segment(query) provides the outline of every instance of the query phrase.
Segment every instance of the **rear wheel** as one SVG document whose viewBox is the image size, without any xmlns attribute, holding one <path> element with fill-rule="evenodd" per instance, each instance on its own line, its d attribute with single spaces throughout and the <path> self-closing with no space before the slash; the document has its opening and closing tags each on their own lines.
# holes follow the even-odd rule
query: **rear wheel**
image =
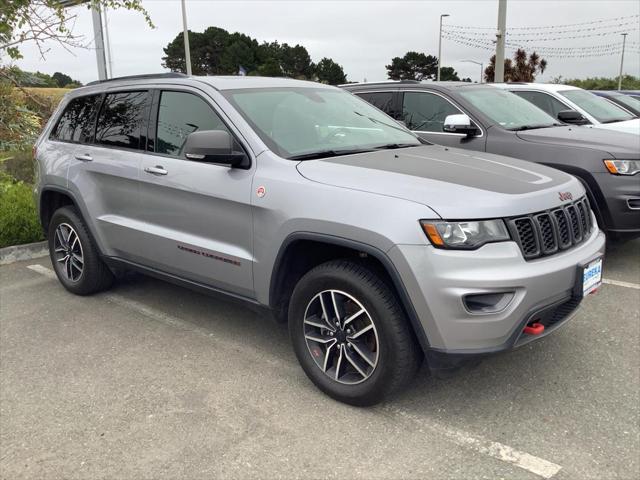
<svg viewBox="0 0 640 480">
<path fill-rule="evenodd" d="M 70 206 L 66 206 L 57 210 L 53 215 L 49 225 L 48 238 L 50 256 L 56 275 L 64 287 L 71 292 L 80 295 L 89 295 L 109 288 L 113 282 L 113 274 L 101 259 L 85 224 L 75 208 Z"/>
<path fill-rule="evenodd" d="M 289 329 L 295 353 L 305 372 L 315 385 L 331 397 L 346 403 L 363 406 L 377 403 L 390 394 L 407 384 L 420 366 L 422 355 L 394 294 L 380 278 L 366 267 L 349 261 L 332 261 L 314 268 L 301 279 L 293 292 L 289 312 Z"/>
</svg>

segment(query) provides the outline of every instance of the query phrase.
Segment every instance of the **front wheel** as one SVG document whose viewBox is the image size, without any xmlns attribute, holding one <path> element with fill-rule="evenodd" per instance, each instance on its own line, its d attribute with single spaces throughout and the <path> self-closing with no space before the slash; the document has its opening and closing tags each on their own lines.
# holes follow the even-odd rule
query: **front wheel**
<svg viewBox="0 0 640 480">
<path fill-rule="evenodd" d="M 350 261 L 330 261 L 313 269 L 301 278 L 293 292 L 289 310 L 289 330 L 295 353 L 304 371 L 316 386 L 330 396 L 342 402 L 360 406 L 373 405 L 408 383 L 419 368 L 422 356 L 405 316 L 393 292 L 379 277 L 366 267 Z"/>
</svg>

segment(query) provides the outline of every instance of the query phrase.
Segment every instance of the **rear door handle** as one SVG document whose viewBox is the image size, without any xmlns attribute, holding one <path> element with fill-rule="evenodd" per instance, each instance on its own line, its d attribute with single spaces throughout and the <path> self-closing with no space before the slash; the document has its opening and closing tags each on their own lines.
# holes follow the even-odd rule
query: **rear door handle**
<svg viewBox="0 0 640 480">
<path fill-rule="evenodd" d="M 80 161 L 88 162 L 93 160 L 92 156 L 89 154 L 84 154 L 80 155 L 76 155 L 75 158 Z"/>
<path fill-rule="evenodd" d="M 143 170 L 147 173 L 148 173 L 156 175 L 167 175 L 168 171 L 164 169 L 165 168 L 159 165 L 154 166 L 156 167 L 148 167 Z"/>
</svg>

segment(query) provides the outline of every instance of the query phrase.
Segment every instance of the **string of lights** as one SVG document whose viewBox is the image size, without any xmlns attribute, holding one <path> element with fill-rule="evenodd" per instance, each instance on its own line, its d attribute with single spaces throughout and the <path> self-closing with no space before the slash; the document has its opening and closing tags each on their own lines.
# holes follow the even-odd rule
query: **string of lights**
<svg viewBox="0 0 640 480">
<path fill-rule="evenodd" d="M 556 30 L 545 32 L 512 32 L 509 28 L 507 31 L 507 36 L 516 37 L 545 37 L 549 35 L 560 35 L 582 33 L 588 32 L 589 36 L 594 33 L 601 34 L 609 34 L 618 32 L 624 27 L 625 32 L 631 30 L 631 31 L 638 30 L 640 27 L 638 21 L 630 21 L 626 22 L 623 22 L 617 25 L 607 25 L 606 29 L 616 28 L 618 30 L 612 31 L 603 31 L 605 28 L 597 27 L 580 29 L 562 30 Z M 443 25 L 443 31 L 447 31 L 453 33 L 460 33 L 469 36 L 482 36 L 493 35 L 493 32 L 486 31 L 460 30 L 451 28 L 447 25 Z"/>
<path fill-rule="evenodd" d="M 557 30 L 558 28 L 577 27 L 588 25 L 602 25 L 602 28 L 608 28 L 603 24 L 619 22 L 626 20 L 630 22 L 638 22 L 640 15 L 636 14 L 637 15 L 630 15 L 605 19 L 569 24 L 538 26 L 510 27 L 508 31 L 519 31 L 542 30 Z M 453 25 L 449 24 L 445 27 L 460 30 L 491 30 L 496 31 L 495 27 L 470 26 L 466 25 Z M 610 25 L 607 27 L 613 27 L 618 25 Z"/>
<path fill-rule="evenodd" d="M 621 53 L 622 49 L 621 43 L 614 43 L 602 45 L 595 45 L 579 47 L 565 47 L 535 46 L 527 45 L 526 47 L 521 44 L 510 42 L 505 42 L 505 46 L 512 50 L 523 48 L 534 51 L 549 58 L 586 58 L 612 55 Z M 453 42 L 480 49 L 489 50 L 495 50 L 495 45 L 493 41 L 464 38 L 460 36 L 446 36 L 442 36 Z M 640 53 L 640 45 L 636 42 L 629 42 L 626 51 L 630 53 Z"/>
<path fill-rule="evenodd" d="M 532 42 L 549 41 L 566 40 L 597 37 L 618 36 L 623 33 L 629 33 L 639 29 L 637 28 L 633 29 L 621 29 L 613 31 L 601 32 L 593 32 L 584 34 L 567 36 L 556 36 L 550 37 L 546 36 L 543 38 L 522 38 L 514 37 L 520 42 L 530 43 Z M 493 36 L 487 33 L 480 35 L 466 34 L 459 34 L 467 38 L 473 39 L 473 37 L 484 38 L 492 38 Z M 458 34 L 455 32 L 449 31 L 443 28 L 443 34 Z M 507 30 L 506 37 L 507 39 L 514 38 Z"/>
</svg>

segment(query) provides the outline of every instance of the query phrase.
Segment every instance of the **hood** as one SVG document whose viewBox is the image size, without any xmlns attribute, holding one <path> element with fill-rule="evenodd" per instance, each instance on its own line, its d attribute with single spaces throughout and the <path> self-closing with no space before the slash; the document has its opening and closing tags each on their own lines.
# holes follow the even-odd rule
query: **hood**
<svg viewBox="0 0 640 480">
<path fill-rule="evenodd" d="M 433 145 L 426 145 L 417 147 L 357 154 L 300 162 L 296 168 L 307 179 L 325 184 L 400 198 L 426 205 L 445 219 L 466 219 L 504 217 L 526 214 L 556 207 L 564 202 L 560 200 L 560 192 L 570 193 L 574 200 L 584 195 L 584 189 L 575 178 L 563 172 L 537 164 L 507 157 Z"/>
<path fill-rule="evenodd" d="M 635 155 L 631 158 L 635 158 L 640 150 L 640 136 L 610 129 L 598 128 L 594 126 L 564 126 L 535 129 L 517 132 L 517 136 L 526 141 L 545 144 L 567 146 L 597 150 L 618 158 L 622 156 Z M 603 127 L 610 124 L 596 126 Z"/>
<path fill-rule="evenodd" d="M 591 128 L 596 128 L 609 130 L 621 132 L 630 133 L 640 136 L 640 119 L 632 119 L 618 122 L 610 123 L 603 123 L 595 125 Z"/>
</svg>

